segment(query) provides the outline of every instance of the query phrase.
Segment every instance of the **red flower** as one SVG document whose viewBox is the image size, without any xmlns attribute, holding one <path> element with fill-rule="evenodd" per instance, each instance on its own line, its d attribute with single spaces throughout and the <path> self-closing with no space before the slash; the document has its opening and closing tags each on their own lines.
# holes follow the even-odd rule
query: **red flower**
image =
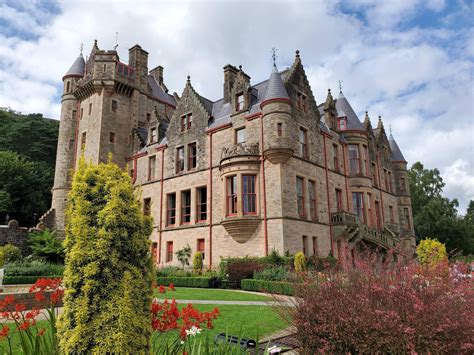
<svg viewBox="0 0 474 355">
<path fill-rule="evenodd" d="M 8 336 L 10 329 L 8 326 L 4 325 L 2 329 L 0 331 L 0 339 L 4 339 L 3 338 Z"/>
<path fill-rule="evenodd" d="M 60 299 L 61 299 L 64 292 L 63 290 L 59 289 L 58 289 L 53 292 L 52 291 L 51 297 L 51 301 L 53 305 L 56 305 Z"/>
<path fill-rule="evenodd" d="M 41 291 L 36 293 L 35 294 L 35 300 L 38 302 L 43 302 L 45 299 L 44 295 Z"/>
<path fill-rule="evenodd" d="M 175 288 L 173 283 L 171 282 L 169 285 L 169 289 L 173 291 L 175 291 Z"/>
<path fill-rule="evenodd" d="M 26 310 L 26 305 L 22 303 L 18 303 L 16 304 L 15 305 L 15 311 L 17 312 L 21 312 L 25 310 Z"/>
<path fill-rule="evenodd" d="M 19 329 L 22 330 L 27 330 L 32 324 L 28 321 L 27 321 L 23 322 L 23 323 L 19 325 Z"/>
<path fill-rule="evenodd" d="M 42 328 L 38 331 L 37 336 L 39 336 L 39 337 L 44 335 L 46 331 L 45 328 Z"/>
<path fill-rule="evenodd" d="M 165 287 L 162 285 L 160 285 L 159 288 L 159 293 L 161 294 L 166 292 Z"/>
</svg>

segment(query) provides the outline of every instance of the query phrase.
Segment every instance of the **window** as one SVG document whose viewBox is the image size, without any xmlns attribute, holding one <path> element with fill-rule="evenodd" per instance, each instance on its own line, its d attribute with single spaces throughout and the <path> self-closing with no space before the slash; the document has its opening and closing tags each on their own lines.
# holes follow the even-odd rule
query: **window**
<svg viewBox="0 0 474 355">
<path fill-rule="evenodd" d="M 277 135 L 278 137 L 282 137 L 282 123 L 277 123 Z"/>
<path fill-rule="evenodd" d="M 370 176 L 368 161 L 369 161 L 369 156 L 368 147 L 364 145 L 363 147 L 364 153 L 364 162 L 365 174 L 366 176 Z"/>
<path fill-rule="evenodd" d="M 91 115 L 92 111 L 92 103 L 89 103 L 89 109 L 88 114 Z"/>
<path fill-rule="evenodd" d="M 338 147 L 337 144 L 333 144 L 333 160 L 334 170 L 339 171 L 338 151 Z"/>
<path fill-rule="evenodd" d="M 167 195 L 167 217 L 166 222 L 167 226 L 170 226 L 175 225 L 176 221 L 176 195 L 175 193 L 171 193 Z"/>
<path fill-rule="evenodd" d="M 205 259 L 205 239 L 203 238 L 197 240 L 197 251 L 202 253 L 202 258 Z"/>
<path fill-rule="evenodd" d="M 72 117 L 74 120 L 77 119 L 77 112 L 78 111 L 74 110 L 72 112 Z"/>
<path fill-rule="evenodd" d="M 196 143 L 192 143 L 188 145 L 188 170 L 191 170 L 196 168 L 197 164 L 197 152 Z"/>
<path fill-rule="evenodd" d="M 306 158 L 308 157 L 307 146 L 307 130 L 303 128 L 300 128 L 299 133 L 299 140 L 300 156 L 304 158 Z"/>
<path fill-rule="evenodd" d="M 66 84 L 66 93 L 69 93 L 70 89 L 70 84 L 69 80 Z"/>
<path fill-rule="evenodd" d="M 236 95 L 236 110 L 237 112 L 243 110 L 244 108 L 244 97 L 243 93 L 240 93 Z"/>
<path fill-rule="evenodd" d="M 376 169 L 376 165 L 373 161 L 372 164 L 372 181 L 374 186 L 377 187 L 378 187 L 377 173 Z"/>
<path fill-rule="evenodd" d="M 385 168 L 383 171 L 384 175 L 385 189 L 387 191 L 389 191 L 389 182 L 388 178 L 389 180 L 388 172 Z"/>
<path fill-rule="evenodd" d="M 393 192 L 392 183 L 392 175 L 391 171 L 388 171 L 388 190 L 391 194 Z"/>
<path fill-rule="evenodd" d="M 300 218 L 305 218 L 305 209 L 304 192 L 304 188 L 303 183 L 304 185 L 304 179 L 300 177 L 297 177 L 296 180 L 297 203 L 297 208 L 298 214 Z"/>
<path fill-rule="evenodd" d="M 345 117 L 342 117 L 338 118 L 338 128 L 340 131 L 348 129 L 347 128 L 347 118 Z"/>
<path fill-rule="evenodd" d="M 185 164 L 184 155 L 184 147 L 178 147 L 176 153 L 176 173 L 180 173 L 180 172 L 184 171 L 184 162 Z"/>
<path fill-rule="evenodd" d="M 372 195 L 368 193 L 367 196 L 367 202 L 368 220 L 370 221 L 370 225 L 373 226 L 374 224 L 374 220 L 372 204 Z"/>
<path fill-rule="evenodd" d="M 158 250 L 158 245 L 155 241 L 154 243 L 152 243 L 151 251 L 151 255 L 153 263 L 154 265 L 156 262 L 156 258 Z"/>
<path fill-rule="evenodd" d="M 157 141 L 157 129 L 155 128 L 151 128 L 150 131 L 150 143 L 153 143 Z"/>
<path fill-rule="evenodd" d="M 85 149 L 86 141 L 87 137 L 86 139 L 86 132 L 83 132 L 81 138 L 81 150 L 84 150 Z"/>
<path fill-rule="evenodd" d="M 112 100 L 111 103 L 111 111 L 113 112 L 117 112 L 117 109 L 118 105 L 116 100 Z"/>
<path fill-rule="evenodd" d="M 302 236 L 302 249 L 303 253 L 306 257 L 307 254 L 308 248 L 307 242 L 308 244 L 308 237 L 306 236 Z"/>
<path fill-rule="evenodd" d="M 352 195 L 353 210 L 353 214 L 357 215 L 360 221 L 363 222 L 365 221 L 364 216 L 363 194 L 364 193 L 358 192 L 353 192 Z"/>
<path fill-rule="evenodd" d="M 318 249 L 318 239 L 317 237 L 313 237 L 312 239 L 313 245 L 312 243 L 313 251 L 313 255 L 317 255 L 319 254 Z"/>
<path fill-rule="evenodd" d="M 114 132 L 110 132 L 109 135 L 109 142 L 111 143 L 115 143 L 115 134 Z"/>
<path fill-rule="evenodd" d="M 190 223 L 191 219 L 191 190 L 181 191 L 181 224 L 185 224 Z"/>
<path fill-rule="evenodd" d="M 231 216 L 237 214 L 237 177 L 235 176 L 230 176 L 232 177 L 227 177 L 226 182 L 226 193 L 227 199 L 226 214 L 227 216 Z"/>
<path fill-rule="evenodd" d="M 380 203 L 377 201 L 375 201 L 375 207 L 376 223 L 377 229 L 381 229 L 381 225 L 380 210 Z"/>
<path fill-rule="evenodd" d="M 358 145 L 349 145 L 349 163 L 350 173 L 353 174 L 357 174 L 360 172 L 360 168 L 359 151 Z"/>
<path fill-rule="evenodd" d="M 148 180 L 150 181 L 155 179 L 156 158 L 156 157 L 157 156 L 151 156 L 150 158 L 149 156 L 148 167 Z"/>
<path fill-rule="evenodd" d="M 192 113 L 189 113 L 182 116 L 181 117 L 181 130 L 182 132 L 191 128 L 192 126 Z"/>
<path fill-rule="evenodd" d="M 167 245 L 166 250 L 166 262 L 171 262 L 173 259 L 173 242 L 169 241 L 168 241 L 166 245 Z"/>
<path fill-rule="evenodd" d="M 404 213 L 405 225 L 407 229 L 411 229 L 411 226 L 409 212 L 408 208 L 404 208 L 403 211 Z"/>
<path fill-rule="evenodd" d="M 297 108 L 302 111 L 305 112 L 307 112 L 307 96 L 300 92 L 297 92 Z"/>
<path fill-rule="evenodd" d="M 400 191 L 401 193 L 405 193 L 407 192 L 406 185 L 406 181 L 404 177 L 400 177 Z"/>
<path fill-rule="evenodd" d="M 196 218 L 198 222 L 205 221 L 207 220 L 207 187 L 201 187 L 197 189 L 197 205 Z"/>
<path fill-rule="evenodd" d="M 310 216 L 312 220 L 317 220 L 317 212 L 316 193 L 316 185 L 314 181 L 308 181 L 308 191 L 310 207 Z"/>
<path fill-rule="evenodd" d="M 149 216 L 151 212 L 151 198 L 145 198 L 143 201 L 143 214 L 147 216 Z"/>
<path fill-rule="evenodd" d="M 242 175 L 242 191 L 243 197 L 242 195 L 243 205 L 243 215 L 256 214 L 256 195 L 255 182 L 256 178 L 255 175 Z"/>
<path fill-rule="evenodd" d="M 149 122 L 150 122 L 151 118 L 151 114 L 149 113 L 147 113 L 146 116 L 146 121 Z"/>
<path fill-rule="evenodd" d="M 83 115 L 83 108 L 81 108 L 80 113 L 80 119 L 82 119 Z"/>
<path fill-rule="evenodd" d="M 235 140 L 236 144 L 245 143 L 246 139 L 246 133 L 245 128 L 240 128 L 235 131 Z"/>
<path fill-rule="evenodd" d="M 343 211 L 342 196 L 342 190 L 338 189 L 335 189 L 336 203 L 337 208 L 337 212 L 341 212 Z"/>
<path fill-rule="evenodd" d="M 394 210 L 393 206 L 389 206 L 390 220 L 391 223 L 394 223 L 395 219 L 394 214 Z"/>
</svg>

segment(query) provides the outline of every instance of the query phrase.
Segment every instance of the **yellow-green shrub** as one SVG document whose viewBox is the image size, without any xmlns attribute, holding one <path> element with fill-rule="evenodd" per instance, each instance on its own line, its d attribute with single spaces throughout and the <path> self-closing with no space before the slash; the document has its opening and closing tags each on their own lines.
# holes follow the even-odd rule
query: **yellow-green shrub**
<svg viewBox="0 0 474 355">
<path fill-rule="evenodd" d="M 199 251 L 198 251 L 194 254 L 193 261 L 193 268 L 194 272 L 199 273 L 201 273 L 203 268 L 203 256 L 201 252 Z"/>
<path fill-rule="evenodd" d="M 303 252 L 297 252 L 294 257 L 294 264 L 295 272 L 301 272 L 305 270 L 306 260 L 305 256 Z"/>
<path fill-rule="evenodd" d="M 0 247 L 0 267 L 3 267 L 4 264 L 21 260 L 21 254 L 20 249 L 16 246 L 11 244 L 7 244 L 5 245 Z"/>
<path fill-rule="evenodd" d="M 94 353 L 148 353 L 151 333 L 151 321 L 150 310 L 152 298 L 152 262 L 149 251 L 149 238 L 152 224 L 150 218 L 143 216 L 138 201 L 134 195 L 130 177 L 117 166 L 111 163 L 95 165 L 86 164 L 81 160 L 74 177 L 70 194 L 67 215 L 66 235 L 64 243 L 66 255 L 64 277 L 63 283 L 65 287 L 64 302 L 64 310 L 59 319 L 58 334 L 60 352 L 65 354 Z"/>
<path fill-rule="evenodd" d="M 433 266 L 437 264 L 442 261 L 447 261 L 447 255 L 446 248 L 444 244 L 435 239 L 425 239 L 421 240 L 416 250 L 420 264 L 423 266 Z"/>
</svg>

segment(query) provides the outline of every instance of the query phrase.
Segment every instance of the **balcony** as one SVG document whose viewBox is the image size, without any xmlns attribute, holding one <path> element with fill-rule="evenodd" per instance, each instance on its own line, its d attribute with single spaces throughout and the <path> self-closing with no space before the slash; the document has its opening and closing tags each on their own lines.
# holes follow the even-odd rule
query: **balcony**
<svg viewBox="0 0 474 355">
<path fill-rule="evenodd" d="M 234 166 L 238 165 L 242 167 L 246 167 L 251 170 L 258 169 L 258 165 L 260 164 L 260 160 L 259 143 L 240 143 L 228 148 L 223 147 L 221 154 L 220 168 L 221 172 L 225 173 L 230 169 L 232 170 Z"/>
</svg>

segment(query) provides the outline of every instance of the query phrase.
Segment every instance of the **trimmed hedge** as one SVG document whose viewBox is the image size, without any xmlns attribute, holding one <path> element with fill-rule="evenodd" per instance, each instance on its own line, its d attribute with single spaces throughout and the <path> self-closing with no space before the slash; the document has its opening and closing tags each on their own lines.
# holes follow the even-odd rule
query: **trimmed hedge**
<svg viewBox="0 0 474 355">
<path fill-rule="evenodd" d="M 7 285 L 26 284 L 33 284 L 39 279 L 44 278 L 48 279 L 62 277 L 60 276 L 4 276 L 3 281 L 3 285 Z"/>
<path fill-rule="evenodd" d="M 290 296 L 294 295 L 295 289 L 295 284 L 287 282 L 272 281 L 249 279 L 245 279 L 241 281 L 241 288 L 242 290 L 272 293 L 286 295 L 290 295 Z"/>
<path fill-rule="evenodd" d="M 216 277 L 157 277 L 156 280 L 157 284 L 166 286 L 172 283 L 176 286 L 181 287 L 209 288 L 218 288 L 220 279 Z"/>
</svg>

